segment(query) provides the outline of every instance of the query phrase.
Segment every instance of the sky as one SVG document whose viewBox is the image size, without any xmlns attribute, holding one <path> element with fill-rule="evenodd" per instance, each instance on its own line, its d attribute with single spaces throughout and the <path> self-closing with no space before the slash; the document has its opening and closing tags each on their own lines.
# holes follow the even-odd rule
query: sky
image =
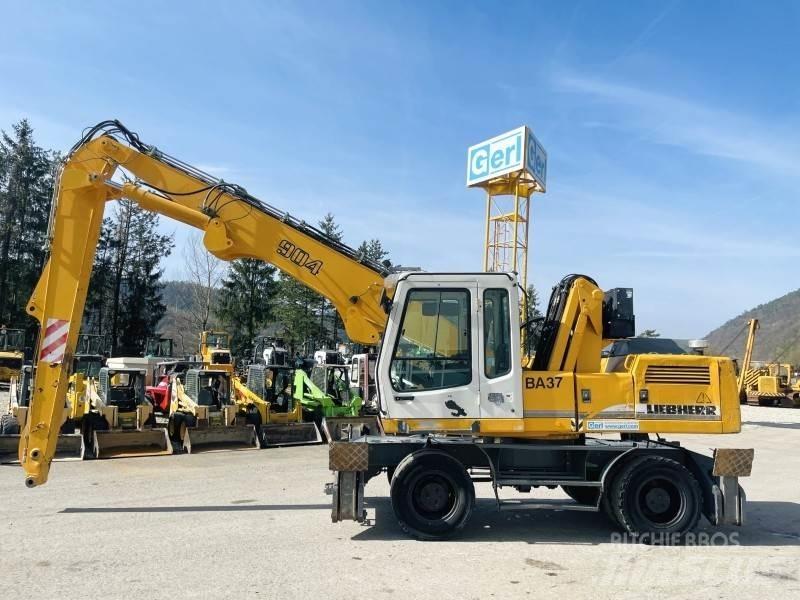
<svg viewBox="0 0 800 600">
<path fill-rule="evenodd" d="M 533 196 L 528 276 L 544 298 L 563 275 L 580 272 L 594 277 L 602 288 L 633 287 L 638 330 L 649 328 L 677 338 L 699 337 L 745 310 L 798 288 L 795 277 L 800 248 L 798 194 L 800 151 L 800 4 L 793 2 L 694 2 L 688 1 L 586 2 L 238 2 L 27 2 L 0 0 L 3 34 L 0 43 L 0 129 L 28 117 L 42 146 L 66 151 L 85 127 L 115 117 L 139 134 L 142 140 L 222 178 L 245 186 L 252 195 L 311 223 L 332 211 L 352 246 L 375 236 L 384 242 L 394 262 L 435 271 L 476 271 L 482 267 L 485 198 L 480 190 L 465 188 L 466 149 L 473 144 L 522 125 L 529 125 L 548 152 L 547 193 Z M 191 229 L 162 219 L 162 230 L 175 234 L 177 248 L 165 263 L 168 278 L 183 276 L 182 250 Z"/>
</svg>

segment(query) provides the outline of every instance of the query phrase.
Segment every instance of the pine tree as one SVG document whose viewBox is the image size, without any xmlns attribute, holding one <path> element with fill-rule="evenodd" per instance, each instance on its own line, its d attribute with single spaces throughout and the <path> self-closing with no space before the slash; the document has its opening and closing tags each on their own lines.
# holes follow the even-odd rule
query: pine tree
<svg viewBox="0 0 800 600">
<path fill-rule="evenodd" d="M 143 350 L 146 339 L 155 335 L 158 324 L 167 309 L 161 299 L 162 285 L 161 259 L 168 257 L 174 245 L 171 236 L 158 233 L 159 216 L 143 210 L 133 202 L 124 200 L 117 203 L 112 216 L 104 218 L 87 296 L 87 304 L 83 323 L 84 331 L 109 336 L 112 354 L 138 354 Z"/>
<path fill-rule="evenodd" d="M 276 268 L 257 259 L 240 259 L 231 263 L 219 294 L 220 300 L 217 313 L 224 326 L 232 335 L 231 350 L 235 357 L 248 357 L 251 347 L 252 341 L 273 316 L 273 302 L 278 286 L 275 281 Z"/>
<path fill-rule="evenodd" d="M 275 317 L 281 328 L 280 333 L 293 353 L 298 352 L 306 354 L 313 352 L 319 344 L 325 333 L 321 328 L 317 308 L 319 304 L 319 294 L 290 277 L 281 273 L 276 282 L 279 291 L 277 295 L 278 300 L 275 309 Z"/>
<path fill-rule="evenodd" d="M 320 330 L 325 338 L 327 329 L 326 330 L 325 320 L 326 314 L 332 314 L 330 347 L 335 348 L 338 341 L 338 332 L 343 329 L 343 324 L 340 316 L 330 301 L 319 295 L 320 303 Z M 343 233 L 341 227 L 336 223 L 332 213 L 327 213 L 323 219 L 319 222 L 319 227 L 328 237 L 340 242 L 342 241 Z"/>
<path fill-rule="evenodd" d="M 139 354 L 143 351 L 146 338 L 155 336 L 157 327 L 166 311 L 166 307 L 162 300 L 163 284 L 161 280 L 164 271 L 160 266 L 161 259 L 169 256 L 174 245 L 171 236 L 157 233 L 159 219 L 156 214 L 133 207 L 127 238 L 129 245 L 128 254 L 128 263 L 125 269 L 119 308 L 120 316 L 116 332 L 119 337 L 119 346 L 127 354 Z"/>
<path fill-rule="evenodd" d="M 54 181 L 53 174 L 59 156 L 34 144 L 32 125 L 25 119 L 12 126 L 12 135 L 3 131 L 0 137 L 0 324 L 27 329 L 31 341 L 37 329 L 37 324 L 27 316 L 25 307 L 40 274 L 45 258 L 45 240 Z"/>
<path fill-rule="evenodd" d="M 528 284 L 526 292 L 526 314 L 524 318 L 527 324 L 525 338 L 525 350 L 528 355 L 532 355 L 538 343 L 541 333 L 540 320 L 543 315 L 540 309 L 540 302 L 537 290 L 535 288 L 533 284 Z"/>
<path fill-rule="evenodd" d="M 372 238 L 374 239 L 363 241 L 357 249 L 358 253 L 365 258 L 382 264 L 387 268 L 391 267 L 391 262 L 388 258 L 389 254 L 388 250 L 384 249 L 380 240 Z"/>
</svg>

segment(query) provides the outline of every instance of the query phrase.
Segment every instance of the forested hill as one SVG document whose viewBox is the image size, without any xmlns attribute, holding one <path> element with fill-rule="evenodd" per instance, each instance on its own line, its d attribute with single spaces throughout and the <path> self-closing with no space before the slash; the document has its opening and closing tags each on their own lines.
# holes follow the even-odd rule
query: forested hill
<svg viewBox="0 0 800 600">
<path fill-rule="evenodd" d="M 783 296 L 745 312 L 708 334 L 707 338 L 712 346 L 710 350 L 739 358 L 743 355 L 746 336 L 746 326 L 749 319 L 758 318 L 760 326 L 757 333 L 753 356 L 753 360 L 774 361 L 796 364 L 800 364 L 800 290 L 796 290 Z M 738 334 L 738 339 L 732 341 Z"/>
</svg>

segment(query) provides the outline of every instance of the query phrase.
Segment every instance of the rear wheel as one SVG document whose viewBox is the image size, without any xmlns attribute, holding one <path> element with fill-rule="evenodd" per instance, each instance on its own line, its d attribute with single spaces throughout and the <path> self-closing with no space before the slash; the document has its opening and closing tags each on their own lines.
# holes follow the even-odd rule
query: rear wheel
<svg viewBox="0 0 800 600">
<path fill-rule="evenodd" d="M 700 486 L 691 472 L 677 461 L 659 456 L 646 456 L 625 465 L 613 482 L 609 502 L 620 525 L 628 532 L 646 542 L 657 542 L 675 536 L 679 538 L 695 527 L 700 517 L 702 503 Z"/>
<path fill-rule="evenodd" d="M 475 495 L 473 482 L 462 464 L 446 453 L 438 450 L 421 450 L 406 457 L 397 467 L 391 481 L 391 498 L 392 506 L 401 528 L 407 533 L 419 539 L 432 540 L 446 538 L 460 531 L 467 523 L 474 505 Z"/>
</svg>

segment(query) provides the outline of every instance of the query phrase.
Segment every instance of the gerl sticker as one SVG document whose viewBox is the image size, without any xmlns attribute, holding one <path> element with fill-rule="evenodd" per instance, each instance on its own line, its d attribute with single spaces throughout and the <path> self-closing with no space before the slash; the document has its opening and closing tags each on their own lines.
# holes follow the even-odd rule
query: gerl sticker
<svg viewBox="0 0 800 600">
<path fill-rule="evenodd" d="M 633 420 L 589 420 L 587 423 L 587 430 L 592 431 L 637 431 L 640 429 L 640 425 L 639 421 Z"/>
</svg>

